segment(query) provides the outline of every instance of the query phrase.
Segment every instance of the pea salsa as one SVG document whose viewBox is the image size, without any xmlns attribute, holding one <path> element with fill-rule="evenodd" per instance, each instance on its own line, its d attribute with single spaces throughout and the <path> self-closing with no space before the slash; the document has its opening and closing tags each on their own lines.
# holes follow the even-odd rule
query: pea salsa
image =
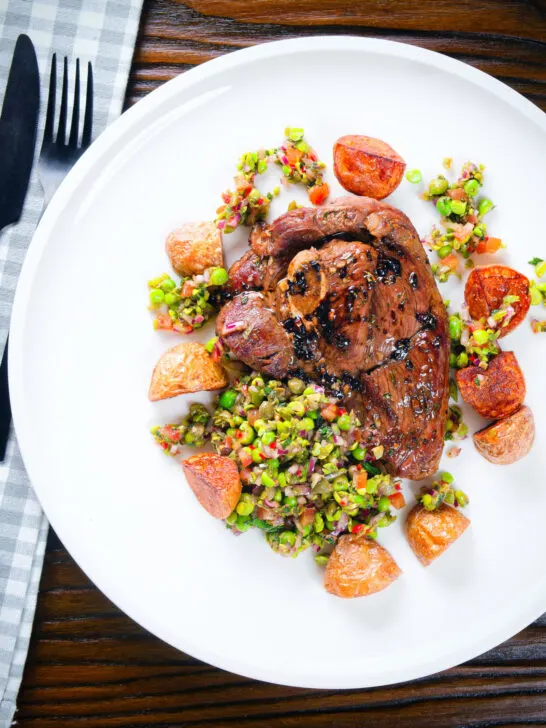
<svg viewBox="0 0 546 728">
<path fill-rule="evenodd" d="M 386 473 L 381 461 L 383 447 L 367 449 L 359 443 L 360 423 L 355 413 L 339 406 L 338 400 L 327 395 L 322 387 L 294 378 L 284 383 L 254 372 L 240 378 L 217 398 L 212 412 L 200 404 L 191 405 L 189 414 L 181 423 L 153 428 L 152 434 L 166 454 L 177 456 L 181 445 L 200 446 L 210 442 L 218 454 L 232 458 L 239 468 L 244 489 L 234 511 L 226 519 L 226 526 L 238 535 L 254 527 L 263 531 L 270 547 L 278 553 L 294 557 L 307 548 L 313 549 L 318 564 L 325 564 L 338 538 L 345 533 L 361 534 L 376 539 L 378 528 L 389 526 L 396 518 L 392 510 L 402 508 L 405 504 L 399 481 Z"/>
</svg>

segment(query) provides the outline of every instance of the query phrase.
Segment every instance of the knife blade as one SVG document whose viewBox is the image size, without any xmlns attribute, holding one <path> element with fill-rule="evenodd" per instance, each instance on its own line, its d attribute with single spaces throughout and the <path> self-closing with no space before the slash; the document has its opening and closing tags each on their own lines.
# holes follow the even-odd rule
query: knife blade
<svg viewBox="0 0 546 728">
<path fill-rule="evenodd" d="M 23 34 L 18 37 L 9 73 L 0 119 L 0 167 L 2 171 L 0 181 L 0 231 L 9 224 L 15 223 L 20 219 L 29 182 L 34 157 L 40 96 L 40 83 L 38 66 L 35 49 L 29 37 Z"/>
<path fill-rule="evenodd" d="M 0 231 L 8 225 L 18 222 L 21 216 L 28 187 L 34 158 L 40 98 L 40 81 L 36 53 L 31 39 L 23 33 L 17 40 L 10 69 L 0 117 Z M 0 463 L 4 460 L 11 420 L 11 410 L 9 397 L 7 367 L 8 342 L 7 340 L 0 367 Z"/>
</svg>

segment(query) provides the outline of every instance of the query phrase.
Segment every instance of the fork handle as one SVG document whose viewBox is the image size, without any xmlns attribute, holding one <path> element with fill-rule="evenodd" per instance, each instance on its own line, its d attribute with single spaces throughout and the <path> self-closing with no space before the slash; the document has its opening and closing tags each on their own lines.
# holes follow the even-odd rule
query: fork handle
<svg viewBox="0 0 546 728">
<path fill-rule="evenodd" d="M 8 349 L 9 337 L 7 338 L 0 368 L 0 462 L 4 461 L 10 429 L 11 419 L 11 409 L 8 384 Z"/>
</svg>

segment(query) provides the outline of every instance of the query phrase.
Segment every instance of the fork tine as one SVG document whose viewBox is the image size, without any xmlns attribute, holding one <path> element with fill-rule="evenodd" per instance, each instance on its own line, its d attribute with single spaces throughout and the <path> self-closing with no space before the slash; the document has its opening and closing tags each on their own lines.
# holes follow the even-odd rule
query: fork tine
<svg viewBox="0 0 546 728">
<path fill-rule="evenodd" d="M 79 59 L 76 60 L 76 69 L 74 93 L 71 127 L 69 141 L 69 147 L 76 149 L 78 142 L 79 120 L 80 96 L 80 72 Z"/>
<path fill-rule="evenodd" d="M 87 77 L 86 102 L 82 140 L 82 147 L 85 149 L 90 146 L 92 134 L 93 114 L 93 74 L 91 62 L 88 62 Z"/>
<path fill-rule="evenodd" d="M 67 104 L 68 86 L 68 77 L 67 58 L 65 55 L 64 62 L 63 83 L 62 90 L 60 114 L 57 136 L 57 145 L 64 145 L 66 141 Z"/>
<path fill-rule="evenodd" d="M 56 54 L 54 53 L 52 57 L 51 65 L 48 100 L 43 142 L 48 143 L 53 141 L 53 134 L 55 111 L 56 89 Z"/>
</svg>

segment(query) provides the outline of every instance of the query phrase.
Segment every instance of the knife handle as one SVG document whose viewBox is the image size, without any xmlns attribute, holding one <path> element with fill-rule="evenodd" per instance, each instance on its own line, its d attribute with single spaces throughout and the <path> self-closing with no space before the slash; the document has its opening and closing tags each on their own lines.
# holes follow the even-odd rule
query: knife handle
<svg viewBox="0 0 546 728">
<path fill-rule="evenodd" d="M 8 350 L 9 336 L 6 343 L 0 368 L 0 462 L 3 462 L 6 452 L 10 429 L 11 419 L 11 410 L 8 383 Z"/>
</svg>

